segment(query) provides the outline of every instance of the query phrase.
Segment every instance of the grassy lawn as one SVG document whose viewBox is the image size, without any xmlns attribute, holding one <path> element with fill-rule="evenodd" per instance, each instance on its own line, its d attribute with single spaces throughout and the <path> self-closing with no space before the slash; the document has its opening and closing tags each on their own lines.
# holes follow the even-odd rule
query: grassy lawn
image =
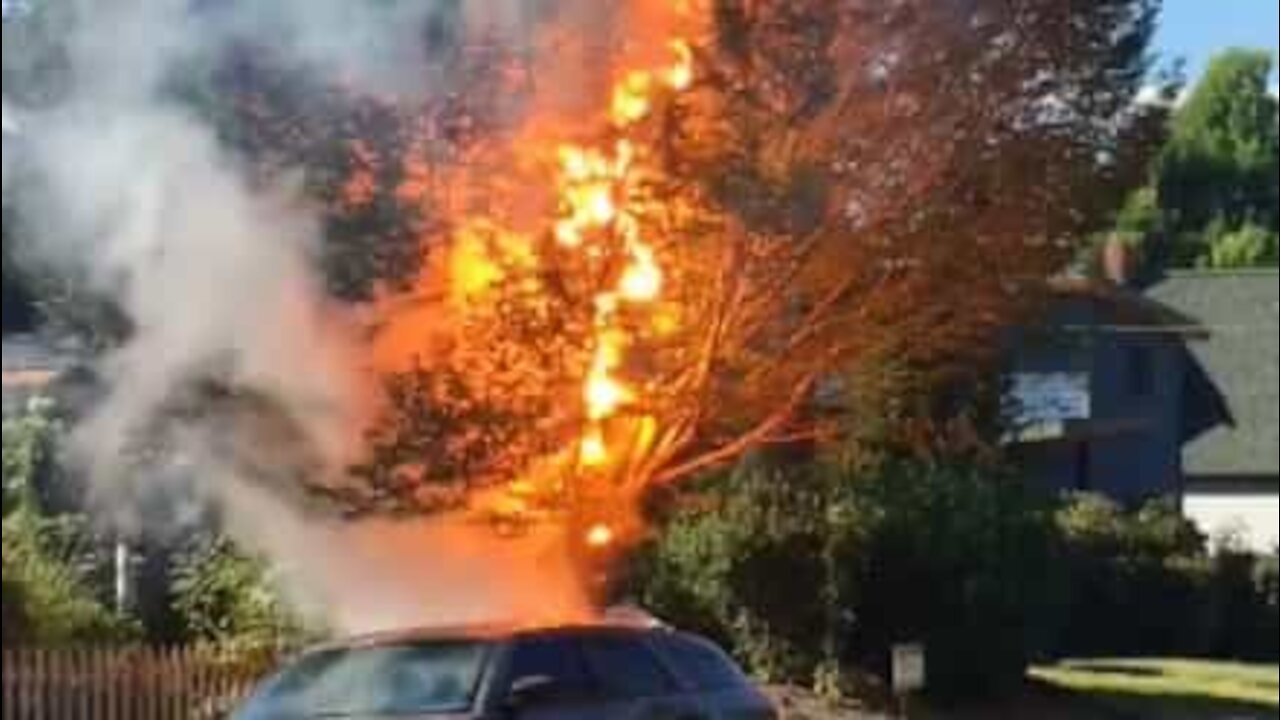
<svg viewBox="0 0 1280 720">
<path fill-rule="evenodd" d="M 1069 662 L 1033 669 L 1028 687 L 999 701 L 966 708 L 931 709 L 920 703 L 910 713 L 911 720 L 1272 720 L 1280 717 L 1280 667 L 1180 660 L 1093 660 Z M 888 716 L 880 712 L 862 712 L 850 706 L 830 707 L 805 691 L 793 688 L 775 688 L 774 694 L 782 706 L 785 720 L 887 720 Z"/>
<path fill-rule="evenodd" d="M 1065 662 L 1055 666 L 1033 669 L 1032 678 L 1051 692 L 1101 718 L 1143 720 L 1245 720 L 1280 717 L 1280 667 L 1180 660 L 1091 660 Z"/>
</svg>

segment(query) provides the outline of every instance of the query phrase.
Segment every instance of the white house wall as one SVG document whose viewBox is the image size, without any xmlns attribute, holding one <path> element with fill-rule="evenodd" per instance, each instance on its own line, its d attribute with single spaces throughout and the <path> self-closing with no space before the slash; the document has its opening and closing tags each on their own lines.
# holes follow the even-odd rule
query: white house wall
<svg viewBox="0 0 1280 720">
<path fill-rule="evenodd" d="M 1216 538 L 1228 533 L 1235 534 L 1252 549 L 1264 552 L 1272 551 L 1280 540 L 1280 496 L 1275 492 L 1241 493 L 1211 493 L 1190 491 L 1185 497 L 1184 508 L 1186 515 L 1198 524 L 1203 531 Z"/>
</svg>

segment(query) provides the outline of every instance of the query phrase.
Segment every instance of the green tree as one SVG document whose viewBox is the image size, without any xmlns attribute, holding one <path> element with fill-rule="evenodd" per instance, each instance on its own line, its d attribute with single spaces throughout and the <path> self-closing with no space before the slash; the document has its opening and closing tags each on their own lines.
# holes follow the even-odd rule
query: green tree
<svg viewBox="0 0 1280 720">
<path fill-rule="evenodd" d="M 37 412 L 3 424 L 4 513 L 3 520 L 3 637 L 5 645 L 39 643 L 44 645 L 120 638 L 132 635 L 136 628 L 107 608 L 96 596 L 91 581 L 93 566 L 92 538 L 77 517 L 50 517 L 42 513 L 34 485 L 50 457 L 58 427 L 43 413 Z"/>
<path fill-rule="evenodd" d="M 1280 132 L 1277 125 L 1277 100 L 1267 89 L 1275 63 L 1269 52 L 1232 50 L 1215 59 L 1184 105 L 1173 118 L 1169 141 L 1157 165 L 1157 182 L 1165 223 L 1176 242 L 1174 261 L 1180 264 L 1249 264 L 1267 261 L 1267 253 L 1256 250 L 1265 237 L 1252 227 L 1275 234 L 1280 203 Z M 1215 257 L 1215 246 L 1221 242 L 1229 246 Z M 1207 233 L 1215 224 L 1226 231 Z"/>
</svg>

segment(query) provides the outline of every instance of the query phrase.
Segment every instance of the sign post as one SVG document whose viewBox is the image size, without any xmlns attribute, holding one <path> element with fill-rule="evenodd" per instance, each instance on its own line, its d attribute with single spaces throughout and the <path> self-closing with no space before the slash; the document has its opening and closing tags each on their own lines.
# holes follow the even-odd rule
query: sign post
<svg viewBox="0 0 1280 720">
<path fill-rule="evenodd" d="M 900 714 L 903 719 L 908 717 L 910 699 L 912 695 L 924 690 L 927 684 L 927 655 L 925 646 L 921 644 L 903 644 L 894 646 L 892 650 L 892 681 L 893 689 L 899 703 Z"/>
</svg>

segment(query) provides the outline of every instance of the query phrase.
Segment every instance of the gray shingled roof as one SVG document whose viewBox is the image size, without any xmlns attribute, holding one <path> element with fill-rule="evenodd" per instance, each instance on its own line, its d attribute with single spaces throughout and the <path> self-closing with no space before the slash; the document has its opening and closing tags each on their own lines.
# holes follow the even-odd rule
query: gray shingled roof
<svg viewBox="0 0 1280 720">
<path fill-rule="evenodd" d="M 74 366 L 74 354 L 51 347 L 33 336 L 26 335 L 4 336 L 2 345 L 3 375 L 0 404 L 5 417 L 20 411 L 32 396 L 42 393 L 65 372 Z"/>
<path fill-rule="evenodd" d="M 1280 475 L 1280 271 L 1263 270 L 1259 271 L 1175 273 L 1150 290 L 1151 297 L 1201 321 L 1209 335 L 1206 342 L 1191 343 L 1190 349 L 1225 401 L 1229 420 L 1192 439 L 1184 450 L 1185 472 L 1193 476 Z"/>
<path fill-rule="evenodd" d="M 71 357 L 66 351 L 54 348 L 32 335 L 8 335 L 3 338 L 1 355 L 4 372 L 32 372 L 37 371 L 60 372 L 68 368 L 71 363 Z"/>
</svg>

